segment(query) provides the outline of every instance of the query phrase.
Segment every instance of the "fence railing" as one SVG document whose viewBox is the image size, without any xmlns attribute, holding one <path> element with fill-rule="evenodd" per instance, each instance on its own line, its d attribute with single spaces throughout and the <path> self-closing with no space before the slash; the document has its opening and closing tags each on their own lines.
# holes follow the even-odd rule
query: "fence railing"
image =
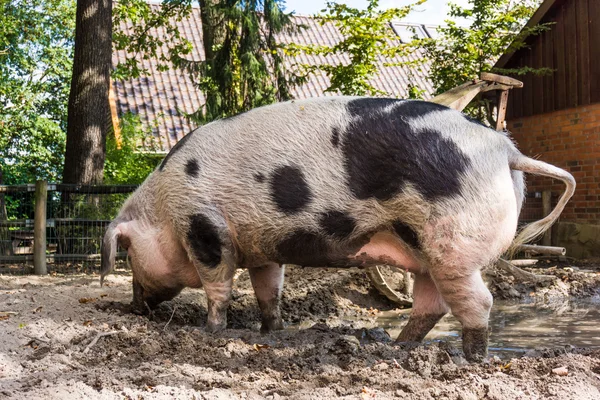
<svg viewBox="0 0 600 400">
<path fill-rule="evenodd" d="M 137 189 L 136 185 L 85 185 L 49 184 L 44 181 L 39 181 L 35 184 L 17 185 L 0 185 L 0 273 L 19 274 L 29 273 L 44 274 L 51 272 L 91 272 L 99 267 L 101 239 L 107 226 L 117 214 L 121 206 L 130 193 Z M 117 255 L 117 259 L 124 259 L 126 253 L 120 251 Z"/>
</svg>

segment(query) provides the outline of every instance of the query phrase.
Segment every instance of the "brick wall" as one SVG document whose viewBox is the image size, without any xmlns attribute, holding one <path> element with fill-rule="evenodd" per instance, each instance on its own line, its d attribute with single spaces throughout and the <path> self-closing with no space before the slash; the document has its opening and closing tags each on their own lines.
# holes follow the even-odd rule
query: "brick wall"
<svg viewBox="0 0 600 400">
<path fill-rule="evenodd" d="M 561 216 L 561 220 L 586 224 L 600 224 L 600 103 L 528 117 L 515 119 L 508 121 L 508 126 L 522 153 L 531 157 L 537 158 L 567 170 L 574 176 L 577 182 L 577 190 Z M 554 197 L 564 190 L 564 186 L 560 181 L 527 175 L 527 184 L 529 196 L 536 192 L 549 189 L 553 191 L 553 204 L 556 201 Z M 531 208 L 541 208 L 540 201 L 526 201 L 525 213 L 538 213 Z"/>
</svg>

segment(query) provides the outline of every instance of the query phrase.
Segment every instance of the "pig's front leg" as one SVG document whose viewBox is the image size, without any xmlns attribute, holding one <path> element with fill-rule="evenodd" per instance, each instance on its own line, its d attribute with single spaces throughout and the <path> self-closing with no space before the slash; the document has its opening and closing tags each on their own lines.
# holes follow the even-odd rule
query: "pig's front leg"
<svg viewBox="0 0 600 400">
<path fill-rule="evenodd" d="M 146 304 L 144 300 L 143 292 L 143 288 L 136 278 L 134 273 L 132 285 L 133 291 L 133 300 L 131 305 L 133 313 L 139 315 L 149 314 L 149 308 Z"/>
<path fill-rule="evenodd" d="M 266 332 L 283 329 L 283 324 L 280 311 L 280 301 L 284 278 L 284 266 L 274 263 L 263 266 L 252 268 L 248 270 L 252 284 L 262 315 L 262 321 L 261 332 Z"/>
<path fill-rule="evenodd" d="M 233 277 L 232 275 L 230 278 L 222 282 L 213 282 L 203 281 L 202 283 L 207 297 L 208 313 L 206 328 L 206 331 L 210 333 L 216 333 L 226 328 L 227 324 L 227 310 L 231 296 Z"/>
<path fill-rule="evenodd" d="M 211 210 L 206 210 L 206 213 L 199 213 L 191 216 L 187 236 L 187 243 L 191 251 L 191 258 L 199 276 L 207 297 L 208 313 L 206 328 L 208 332 L 214 333 L 225 329 L 227 325 L 227 310 L 231 296 L 233 277 L 236 267 L 235 251 L 226 222 L 223 217 Z"/>
</svg>

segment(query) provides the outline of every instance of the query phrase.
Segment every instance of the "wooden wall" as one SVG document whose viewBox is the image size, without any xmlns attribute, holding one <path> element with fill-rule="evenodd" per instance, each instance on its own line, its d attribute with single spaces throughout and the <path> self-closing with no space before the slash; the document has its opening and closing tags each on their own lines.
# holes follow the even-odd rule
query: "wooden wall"
<svg viewBox="0 0 600 400">
<path fill-rule="evenodd" d="M 547 67 L 555 70 L 552 75 L 540 77 L 529 74 L 516 78 L 524 81 L 524 88 L 511 90 L 507 114 L 508 119 L 530 116 L 600 102 L 600 0 L 557 0 L 540 22 L 555 22 L 551 29 L 538 36 L 531 37 L 529 41 L 530 47 L 519 50 L 509 59 L 503 68 L 511 68 L 519 66 L 530 66 L 536 68 Z"/>
</svg>

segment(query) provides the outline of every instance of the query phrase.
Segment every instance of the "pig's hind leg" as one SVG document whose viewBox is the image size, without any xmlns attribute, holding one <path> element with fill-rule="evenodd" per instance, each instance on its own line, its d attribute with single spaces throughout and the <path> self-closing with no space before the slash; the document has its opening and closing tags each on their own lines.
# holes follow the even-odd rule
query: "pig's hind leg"
<svg viewBox="0 0 600 400">
<path fill-rule="evenodd" d="M 262 315 L 262 319 L 261 332 L 266 332 L 283 329 L 283 324 L 280 311 L 280 300 L 283 286 L 284 276 L 284 266 L 276 263 L 272 263 L 263 266 L 250 268 L 248 270 L 252 284 Z"/>
<path fill-rule="evenodd" d="M 436 324 L 449 310 L 449 309 L 428 273 L 416 272 L 413 290 L 413 305 L 409 320 L 395 341 L 402 342 L 421 342 L 429 332 Z"/>
<path fill-rule="evenodd" d="M 204 214 L 200 213 L 191 216 L 187 235 L 190 257 L 198 273 L 207 297 L 208 314 L 206 327 L 206 331 L 213 333 L 223 330 L 227 325 L 227 311 L 231 295 L 234 274 L 236 269 L 235 251 L 227 225 L 222 217 L 214 214 Z"/>
<path fill-rule="evenodd" d="M 420 342 L 434 326 L 449 310 L 430 276 L 423 267 L 423 260 L 416 257 L 414 251 L 407 242 L 402 240 L 399 236 L 390 232 L 379 232 L 371 237 L 370 241 L 359 250 L 355 256 L 364 261 L 390 265 L 402 269 L 407 269 L 416 275 L 413 292 L 413 309 L 407 325 L 404 327 L 397 340 L 403 342 Z"/>
</svg>

